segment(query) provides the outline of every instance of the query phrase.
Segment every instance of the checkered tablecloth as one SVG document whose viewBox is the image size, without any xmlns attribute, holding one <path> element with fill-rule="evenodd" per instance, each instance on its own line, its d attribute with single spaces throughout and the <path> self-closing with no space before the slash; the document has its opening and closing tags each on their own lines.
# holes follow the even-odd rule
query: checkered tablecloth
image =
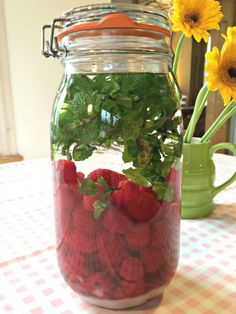
<svg viewBox="0 0 236 314">
<path fill-rule="evenodd" d="M 236 183 L 218 195 L 215 199 L 215 210 L 213 215 L 207 219 L 195 220 L 184 220 L 181 224 L 181 246 L 179 266 L 176 275 L 166 290 L 163 298 L 158 307 L 156 299 L 144 307 L 123 311 L 114 311 L 98 308 L 85 302 L 65 284 L 57 266 L 55 251 L 54 222 L 52 200 L 51 171 L 51 165 L 49 160 L 37 160 L 0 165 L 0 314 L 10 313 L 19 314 L 104 314 L 113 313 L 166 314 L 170 313 L 177 314 L 217 314 L 236 313 Z M 216 154 L 214 158 L 216 162 L 217 174 L 217 182 L 224 181 L 236 168 L 236 158 L 224 155 Z"/>
</svg>

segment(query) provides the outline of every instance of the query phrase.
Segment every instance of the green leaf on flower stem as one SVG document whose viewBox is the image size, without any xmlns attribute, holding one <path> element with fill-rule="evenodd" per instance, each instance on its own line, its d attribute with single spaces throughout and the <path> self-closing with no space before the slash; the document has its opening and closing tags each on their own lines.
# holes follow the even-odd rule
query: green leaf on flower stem
<svg viewBox="0 0 236 314">
<path fill-rule="evenodd" d="M 76 145 L 73 150 L 73 159 L 76 161 L 81 161 L 86 159 L 91 156 L 95 148 L 88 145 L 83 144 L 81 145 Z"/>
<path fill-rule="evenodd" d="M 82 182 L 80 186 L 80 192 L 84 193 L 82 194 L 91 195 L 95 195 L 98 189 L 98 186 L 91 180 L 87 178 L 85 178 Z"/>
<path fill-rule="evenodd" d="M 140 174 L 140 169 L 128 168 L 130 169 L 124 170 L 123 169 L 123 173 L 133 182 L 142 186 L 147 187 L 151 187 L 152 185 L 150 181 L 146 178 Z"/>
<path fill-rule="evenodd" d="M 94 212 L 94 217 L 97 221 L 99 219 L 101 215 L 105 210 L 107 206 L 107 203 L 104 201 L 99 200 L 95 201 L 93 206 L 94 206 L 95 211 Z"/>
</svg>

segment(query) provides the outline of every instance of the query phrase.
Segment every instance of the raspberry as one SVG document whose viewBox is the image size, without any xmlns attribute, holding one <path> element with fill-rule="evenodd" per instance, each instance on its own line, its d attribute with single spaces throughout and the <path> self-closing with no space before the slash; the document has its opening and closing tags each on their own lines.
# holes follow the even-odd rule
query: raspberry
<svg viewBox="0 0 236 314">
<path fill-rule="evenodd" d="M 101 227 L 101 225 L 100 221 L 96 221 L 93 216 L 93 214 L 87 211 L 79 209 L 78 209 L 73 212 L 73 224 L 74 230 L 75 232 L 88 237 L 96 237 L 96 236 L 99 231 Z"/>
<path fill-rule="evenodd" d="M 96 252 L 97 248 L 96 238 L 92 238 L 80 233 L 74 233 L 70 235 L 69 235 L 67 239 L 68 242 L 71 249 L 74 254 L 89 254 L 95 252 Z"/>
<path fill-rule="evenodd" d="M 113 192 L 111 199 L 112 203 L 123 209 L 121 210 L 132 217 L 135 221 L 142 222 L 149 220 L 160 208 L 160 203 L 157 199 L 157 196 L 155 192 L 151 191 L 151 189 L 142 187 L 128 180 L 122 180 L 118 185 L 119 190 Z"/>
<path fill-rule="evenodd" d="M 156 221 L 151 227 L 151 233 L 150 242 L 150 246 L 153 248 L 159 249 L 162 244 L 165 244 L 168 237 L 167 225 L 165 221 L 161 220 L 160 221 Z"/>
<path fill-rule="evenodd" d="M 139 282 L 144 280 L 144 271 L 142 262 L 137 258 L 133 257 L 127 257 L 122 263 L 119 274 L 124 280 L 132 282 Z"/>
<path fill-rule="evenodd" d="M 101 262 L 110 275 L 116 275 L 117 277 L 117 271 L 120 266 L 121 263 L 125 256 L 124 240 L 122 236 L 116 235 L 109 233 L 106 232 L 98 238 L 98 251 Z"/>
<path fill-rule="evenodd" d="M 77 179 L 76 166 L 74 162 L 70 160 L 58 160 L 55 165 L 56 175 L 57 180 L 60 179 L 58 180 L 62 183 L 72 184 L 77 182 Z"/>
<path fill-rule="evenodd" d="M 133 227 L 127 236 L 127 242 L 130 247 L 136 248 L 140 249 L 145 247 L 149 244 L 150 238 L 150 232 L 149 227 L 148 225 L 143 223 L 144 224 L 139 224 Z"/>
<path fill-rule="evenodd" d="M 58 244 L 59 244 L 65 235 L 70 226 L 70 224 L 72 216 L 73 209 L 75 201 L 73 193 L 68 187 L 68 186 L 63 184 L 58 187 L 54 200 L 55 202 L 55 218 L 56 226 L 57 240 Z"/>
<path fill-rule="evenodd" d="M 117 290 L 115 294 L 115 298 L 117 299 L 121 299 L 129 297 L 135 297 L 143 294 L 144 292 L 144 283 L 143 281 L 137 282 L 131 282 L 123 281 L 123 282 L 119 288 Z"/>
<path fill-rule="evenodd" d="M 146 248 L 142 253 L 142 259 L 144 266 L 145 271 L 149 273 L 153 273 L 157 271 L 160 267 L 160 251 L 156 249 L 150 248 Z"/>
<path fill-rule="evenodd" d="M 112 290 L 113 286 L 111 282 L 101 273 L 94 273 L 89 276 L 83 285 L 85 290 L 86 290 L 89 295 L 92 295 L 99 298 L 107 298 L 110 294 Z"/>
<path fill-rule="evenodd" d="M 105 211 L 104 214 L 102 222 L 105 229 L 109 230 L 111 233 L 126 234 L 132 227 L 132 223 L 119 209 L 114 206 L 114 207 Z"/>
<path fill-rule="evenodd" d="M 110 186 L 114 188 L 118 187 L 119 183 L 121 180 L 126 179 L 126 176 L 117 172 L 107 169 L 99 169 L 95 170 L 88 175 L 88 179 L 89 178 L 95 182 L 97 182 L 100 177 L 103 177 Z"/>
<path fill-rule="evenodd" d="M 167 176 L 167 180 L 169 181 L 172 186 L 174 190 L 174 201 L 176 202 L 180 202 L 181 198 L 181 188 L 182 178 L 182 174 L 181 170 L 178 170 L 174 167 L 173 166 L 170 170 L 168 175 Z"/>
</svg>

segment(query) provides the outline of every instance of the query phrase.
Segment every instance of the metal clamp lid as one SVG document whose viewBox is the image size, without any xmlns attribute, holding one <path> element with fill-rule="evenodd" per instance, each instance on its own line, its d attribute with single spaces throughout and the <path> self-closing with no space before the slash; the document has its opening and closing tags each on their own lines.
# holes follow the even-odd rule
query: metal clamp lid
<svg viewBox="0 0 236 314">
<path fill-rule="evenodd" d="M 146 24 L 134 22 L 130 17 L 124 14 L 118 13 L 114 13 L 106 15 L 102 20 L 96 22 L 85 23 L 83 24 L 77 23 L 71 26 L 70 19 L 60 18 L 54 19 L 52 25 L 44 25 L 42 28 L 42 54 L 47 58 L 51 56 L 55 58 L 66 56 L 68 52 L 65 46 L 59 43 L 63 37 L 72 33 L 78 32 L 82 32 L 92 30 L 102 30 L 115 29 L 120 30 L 120 34 L 122 34 L 122 30 L 142 30 L 148 32 L 158 32 L 170 37 L 172 33 L 166 29 L 156 25 Z M 45 29 L 51 29 L 50 41 L 45 40 Z M 62 23 L 66 23 L 67 21 L 69 26 L 62 30 Z M 59 32 L 55 37 L 55 28 L 63 31 Z M 57 24 L 60 23 L 60 25 Z"/>
</svg>

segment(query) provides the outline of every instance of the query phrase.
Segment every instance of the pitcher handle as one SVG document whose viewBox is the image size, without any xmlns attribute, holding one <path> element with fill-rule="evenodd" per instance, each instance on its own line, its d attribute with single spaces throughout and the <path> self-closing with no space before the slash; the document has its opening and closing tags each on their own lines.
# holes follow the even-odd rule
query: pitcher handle
<svg viewBox="0 0 236 314">
<path fill-rule="evenodd" d="M 213 145 L 210 149 L 210 155 L 211 159 L 213 155 L 217 150 L 223 149 L 226 149 L 236 154 L 236 145 L 235 145 L 231 143 L 221 143 L 219 144 Z M 233 175 L 224 183 L 216 187 L 214 187 L 213 192 L 213 197 L 233 183 L 236 179 L 236 170 Z"/>
</svg>

